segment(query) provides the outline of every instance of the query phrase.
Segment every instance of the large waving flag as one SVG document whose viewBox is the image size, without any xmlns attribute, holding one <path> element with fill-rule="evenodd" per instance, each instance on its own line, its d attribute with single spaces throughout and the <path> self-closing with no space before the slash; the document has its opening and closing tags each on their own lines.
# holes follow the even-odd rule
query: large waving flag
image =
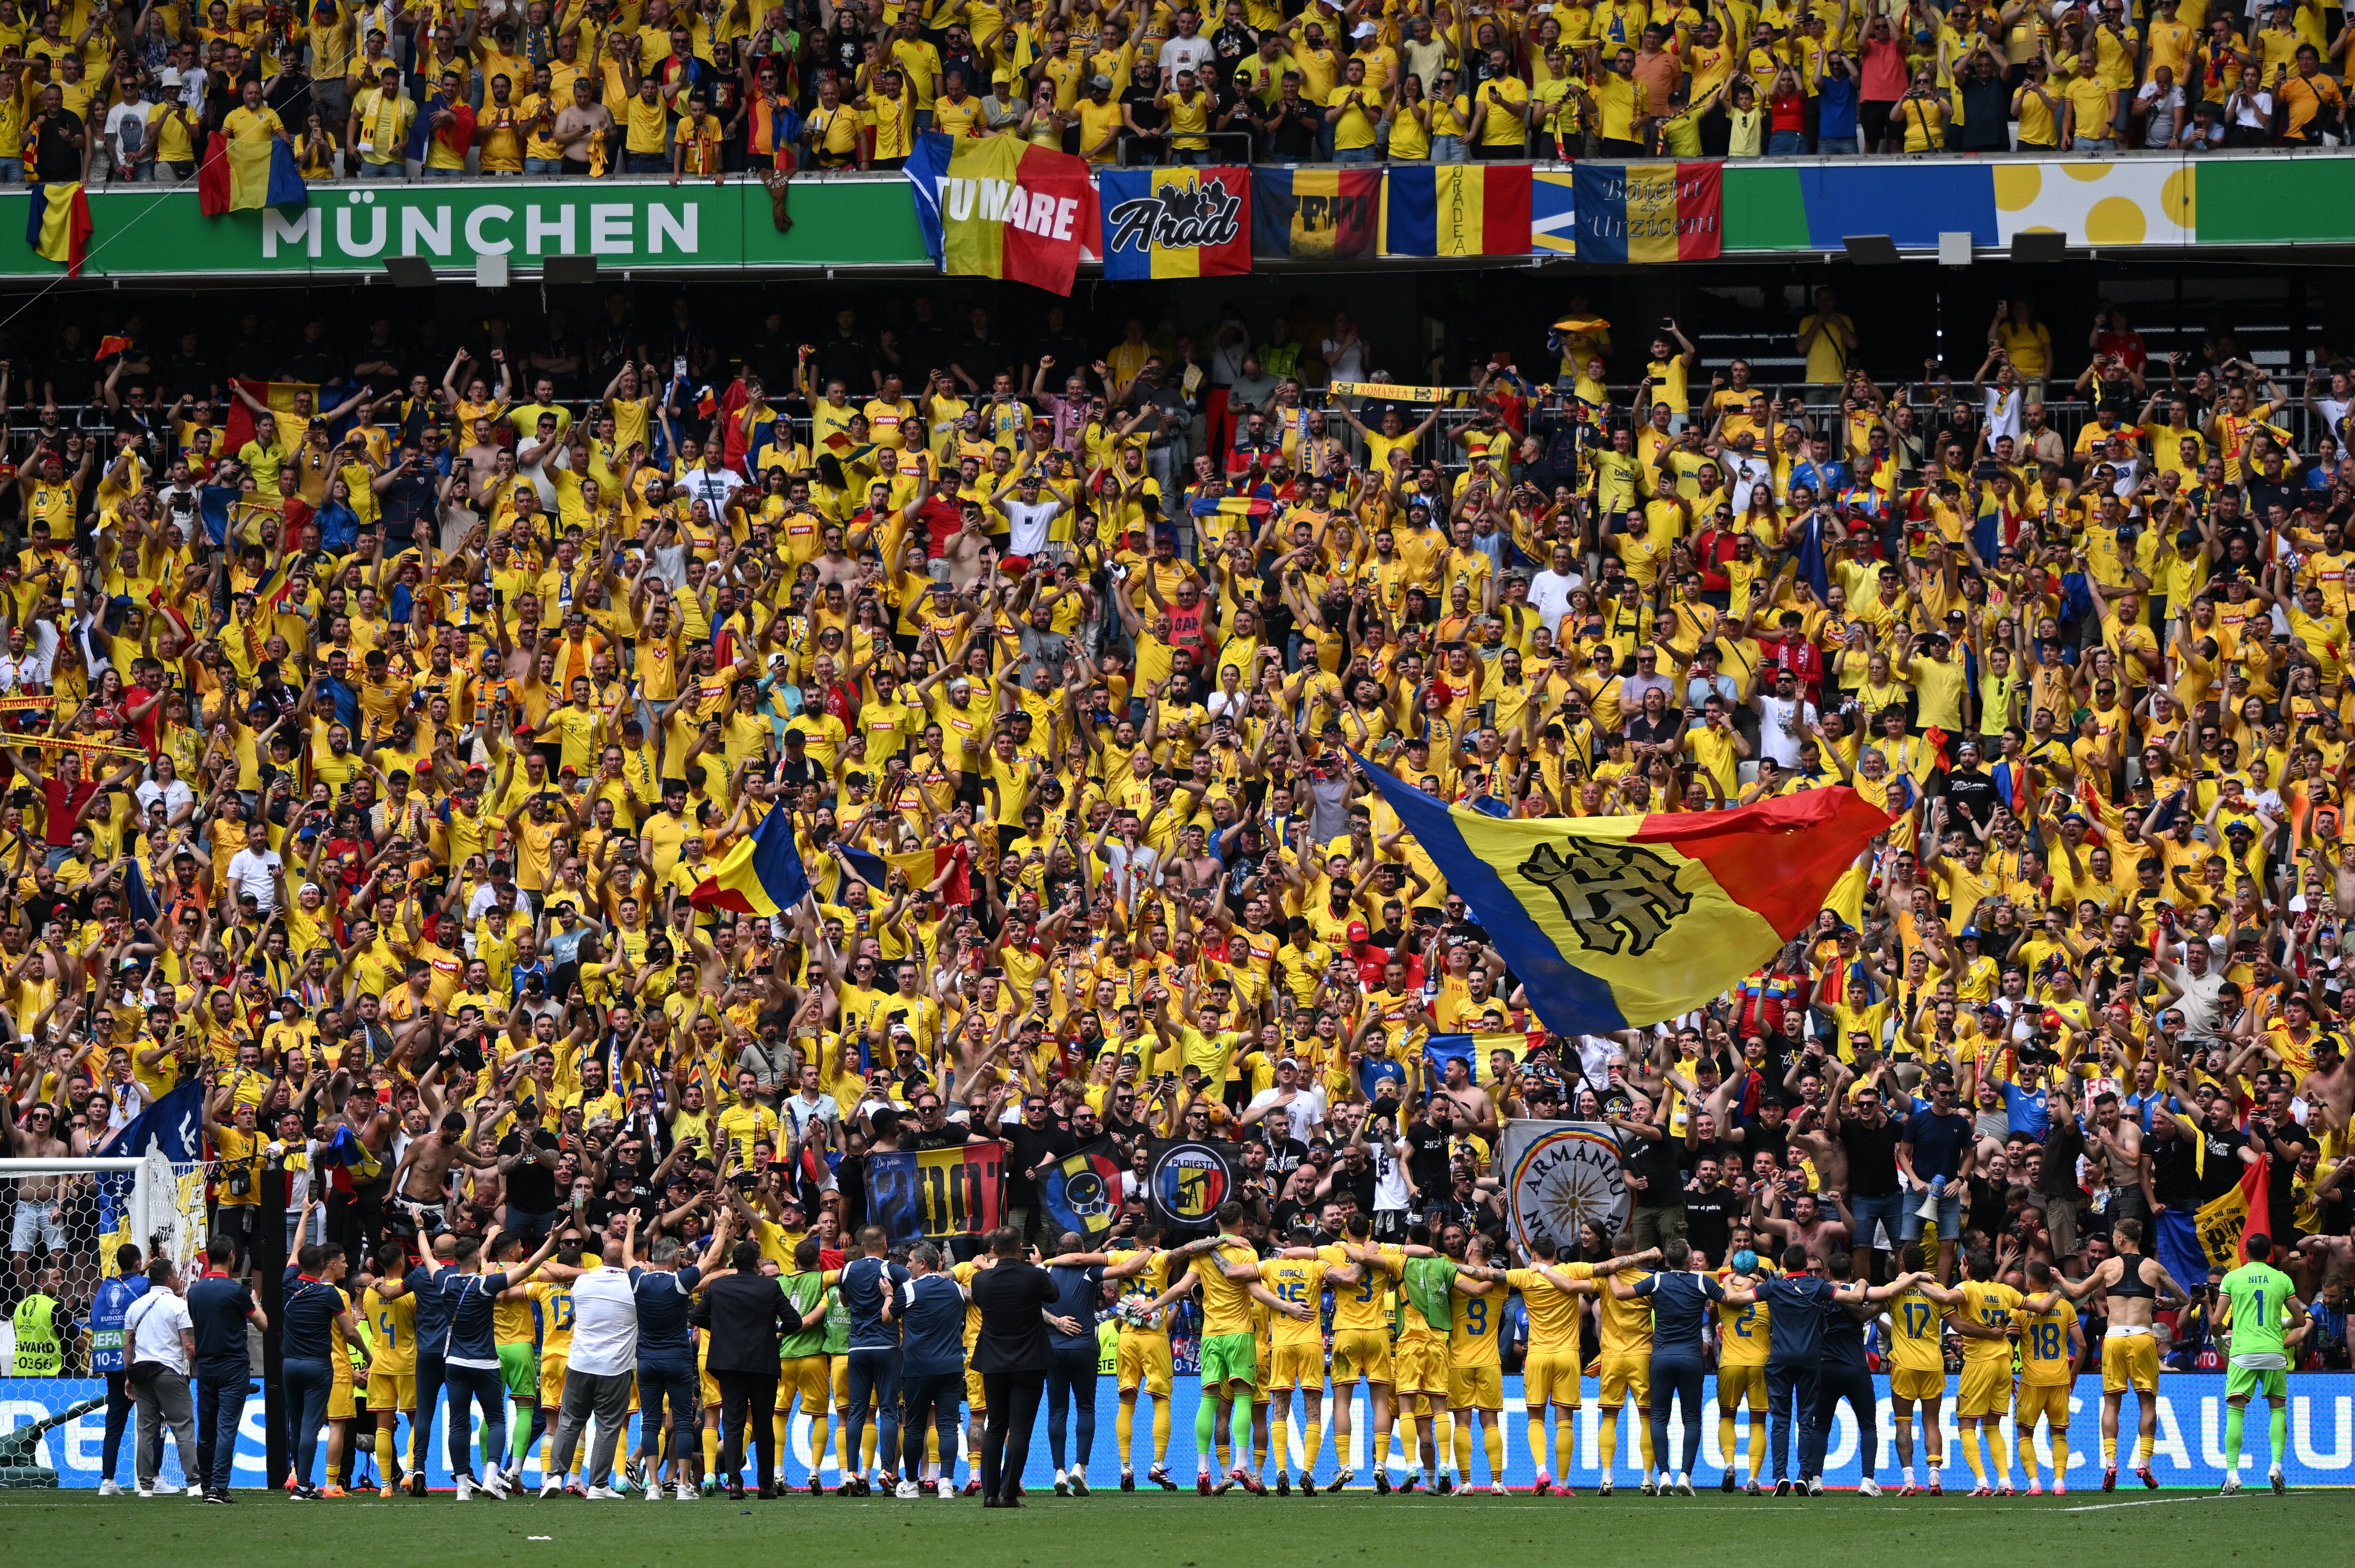
<svg viewBox="0 0 2355 1568">
<path fill-rule="evenodd" d="M 1125 281 L 1201 277 L 1248 272 L 1251 265 L 1251 170 L 1241 167 L 1209 168 L 1172 167 L 1129 170 L 1106 169 L 1098 176 L 1103 239 L 1098 247 L 1106 278 Z"/>
<path fill-rule="evenodd" d="M 943 273 L 1023 281 L 1060 295 L 1071 293 L 1082 247 L 1096 239 L 1097 197 L 1084 160 L 1003 135 L 974 140 L 926 132 L 904 166 L 928 249 Z"/>
<path fill-rule="evenodd" d="M 1529 164 L 1396 164 L 1386 171 L 1379 249 L 1383 256 L 1448 257 L 1526 254 L 1531 248 L 1532 172 Z"/>
<path fill-rule="evenodd" d="M 301 207 L 308 204 L 308 194 L 288 143 L 274 135 L 231 138 L 216 131 L 209 139 L 198 172 L 199 210 L 207 217 L 266 207 Z"/>
<path fill-rule="evenodd" d="M 1111 1231 L 1119 1215 L 1123 1195 L 1122 1165 L 1109 1139 L 1099 1138 L 1038 1172 L 1035 1179 L 1041 1206 L 1059 1230 L 1078 1234 L 1084 1246 L 1092 1246 Z"/>
<path fill-rule="evenodd" d="M 727 909 L 756 916 L 773 916 L 795 907 L 812 890 L 786 810 L 772 810 L 751 833 L 737 843 L 690 895 L 690 903 L 698 909 Z"/>
<path fill-rule="evenodd" d="M 59 182 L 37 183 L 28 185 L 29 206 L 26 237 L 27 245 L 45 259 L 66 265 L 69 278 L 81 275 L 92 227 L 85 189 L 80 183 Z"/>
<path fill-rule="evenodd" d="M 1252 250 L 1258 256 L 1362 260 L 1375 255 L 1384 171 L 1379 168 L 1331 166 L 1255 168 L 1252 208 Z"/>
<path fill-rule="evenodd" d="M 1575 251 L 1581 261 L 1644 263 L 1716 259 L 1722 244 L 1721 166 L 1711 162 L 1614 165 L 1579 164 L 1574 170 Z"/>
<path fill-rule="evenodd" d="M 1721 994 L 1816 916 L 1828 890 L 1889 819 L 1847 787 L 1807 791 L 1730 810 L 1606 818 L 1497 820 L 1439 801 L 1359 758 L 1365 773 L 1482 925 L 1523 986 L 1539 1020 L 1557 1033 L 1601 1033 L 1671 1019 Z"/>
<path fill-rule="evenodd" d="M 293 413 L 297 394 L 310 394 L 314 410 L 318 408 L 317 387 L 310 383 L 265 382 L 250 378 L 232 377 L 234 383 L 279 415 Z M 231 395 L 224 411 L 220 451 L 233 457 L 254 435 L 254 413 L 242 399 Z M 286 433 L 282 425 L 282 438 Z"/>
</svg>

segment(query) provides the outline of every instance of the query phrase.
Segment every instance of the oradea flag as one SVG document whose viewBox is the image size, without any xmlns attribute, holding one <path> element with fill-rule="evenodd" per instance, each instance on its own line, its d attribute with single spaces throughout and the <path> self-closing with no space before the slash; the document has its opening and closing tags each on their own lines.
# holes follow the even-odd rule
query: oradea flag
<svg viewBox="0 0 2355 1568">
<path fill-rule="evenodd" d="M 1671 1019 L 1721 994 L 1817 916 L 1828 889 L 1890 819 L 1847 787 L 1812 790 L 1729 810 L 1607 818 L 1500 820 L 1446 805 L 1359 758 L 1365 773 L 1476 916 L 1523 985 L 1536 1016 L 1555 1033 L 1604 1033 Z"/>
<path fill-rule="evenodd" d="M 1102 238 L 1098 248 L 1106 279 L 1124 281 L 1206 277 L 1248 272 L 1251 262 L 1251 171 L 1244 167 L 1106 169 L 1099 175 Z"/>
<path fill-rule="evenodd" d="M 232 378 L 234 384 L 278 414 L 293 413 L 297 395 L 307 394 L 311 396 L 314 411 L 318 406 L 316 387 L 307 383 L 264 382 L 249 378 Z M 254 413 L 242 399 L 232 395 L 227 402 L 222 423 L 222 453 L 233 457 L 254 435 Z M 284 439 L 289 432 L 281 429 L 282 444 L 293 444 Z"/>
<path fill-rule="evenodd" d="M 1218 1209 L 1239 1192 L 1240 1160 L 1236 1146 L 1221 1141 L 1153 1139 L 1146 1182 L 1148 1205 L 1164 1224 L 1199 1233 L 1213 1228 Z"/>
<path fill-rule="evenodd" d="M 1582 261 L 1645 263 L 1715 259 L 1720 253 L 1721 241 L 1720 164 L 1698 162 L 1616 165 L 1580 164 L 1574 171 L 1576 253 Z"/>
<path fill-rule="evenodd" d="M 1532 175 L 1529 245 L 1531 251 L 1541 254 L 1572 255 L 1576 253 L 1575 173 L 1571 170 L 1537 171 Z"/>
<path fill-rule="evenodd" d="M 1531 1242 L 1544 1236 L 1566 1250 L 1577 1247 L 1581 1224 L 1593 1224 L 1608 1242 L 1625 1223 L 1633 1203 L 1622 1172 L 1620 1146 L 1607 1124 L 1515 1119 L 1508 1123 L 1499 1141 L 1497 1168 L 1504 1181 L 1514 1238 L 1525 1256 Z"/>
<path fill-rule="evenodd" d="M 2200 1244 L 2210 1266 L 2230 1268 L 2247 1262 L 2245 1238 L 2249 1234 L 2270 1234 L 2269 1207 L 2270 1156 L 2244 1168 L 2239 1183 L 2200 1207 L 2195 1215 Z"/>
<path fill-rule="evenodd" d="M 868 1154 L 865 1170 L 869 1216 L 894 1245 L 948 1235 L 986 1234 L 1002 1224 L 1002 1193 L 1006 1145 L 995 1141 L 915 1151 Z"/>
<path fill-rule="evenodd" d="M 943 272 L 1021 281 L 1060 294 L 1070 294 L 1083 246 L 1097 235 L 1096 196 L 1084 160 L 1006 136 L 972 140 L 926 132 L 904 166 L 928 249 Z"/>
<path fill-rule="evenodd" d="M 1255 168 L 1252 208 L 1252 250 L 1255 256 L 1327 259 L 1369 259 L 1375 254 L 1380 225 L 1380 207 L 1383 171 L 1379 168 L 1336 167 Z"/>
<path fill-rule="evenodd" d="M 796 906 L 812 888 L 797 848 L 788 811 L 771 810 L 751 834 L 737 843 L 689 896 L 696 908 L 720 908 L 758 916 L 773 916 Z"/>
<path fill-rule="evenodd" d="M 1380 255 L 1408 257 L 1447 257 L 1527 254 L 1531 246 L 1532 170 L 1525 164 L 1396 164 L 1386 171 L 1380 238 Z"/>
<path fill-rule="evenodd" d="M 80 277 L 92 228 L 85 189 L 79 182 L 36 183 L 27 185 L 29 202 L 26 238 L 27 245 L 45 259 L 66 265 L 69 277 Z"/>
<path fill-rule="evenodd" d="M 1122 1167 L 1108 1139 L 1098 1139 L 1060 1159 L 1036 1177 L 1039 1202 L 1058 1230 L 1076 1233 L 1088 1247 L 1110 1232 L 1118 1216 L 1122 1199 Z"/>
<path fill-rule="evenodd" d="M 200 211 L 208 217 L 230 211 L 308 205 L 308 194 L 288 143 L 274 135 L 231 138 L 218 131 L 209 137 L 198 171 L 197 187 Z"/>
</svg>

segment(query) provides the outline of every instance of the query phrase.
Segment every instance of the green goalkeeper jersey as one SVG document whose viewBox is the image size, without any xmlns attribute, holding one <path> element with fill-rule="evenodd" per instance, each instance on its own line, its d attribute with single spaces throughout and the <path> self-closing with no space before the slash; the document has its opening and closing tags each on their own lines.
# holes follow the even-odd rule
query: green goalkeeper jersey
<svg viewBox="0 0 2355 1568">
<path fill-rule="evenodd" d="M 2230 1349 L 2232 1360 L 2241 1363 L 2253 1357 L 2286 1358 L 2284 1332 L 2286 1304 L 2296 1287 L 2288 1276 L 2266 1263 L 2252 1261 L 2226 1274 L 2220 1287 L 2227 1308 L 2223 1326 L 2230 1330 Z"/>
</svg>

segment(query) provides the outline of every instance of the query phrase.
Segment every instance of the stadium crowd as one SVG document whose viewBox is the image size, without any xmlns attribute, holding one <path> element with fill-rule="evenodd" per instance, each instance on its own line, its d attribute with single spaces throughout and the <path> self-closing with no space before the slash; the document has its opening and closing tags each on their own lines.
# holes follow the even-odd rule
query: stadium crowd
<svg viewBox="0 0 2355 1568">
<path fill-rule="evenodd" d="M 1700 357 L 1674 321 L 1631 334 L 1573 302 L 1534 381 L 1492 355 L 1472 388 L 1414 404 L 1347 314 L 1080 330 L 1058 307 L 1010 345 L 988 315 L 769 316 L 723 346 L 689 302 L 613 291 L 602 322 L 422 345 L 394 325 L 112 323 L 96 354 L 79 318 L 0 375 L 21 405 L 0 581 L 6 1155 L 82 1157 L 193 1082 L 210 1151 L 207 1267 L 98 1246 L 88 1176 L 16 1181 L 6 1289 L 17 1372 L 109 1377 L 108 1488 L 135 1406 L 138 1489 L 153 1490 L 166 1426 L 209 1497 L 228 1501 L 257 1243 L 286 1244 L 282 1335 L 299 1497 L 416 1484 L 442 1395 L 460 1497 L 509 1490 L 536 1446 L 549 1489 L 605 1498 L 627 1402 L 647 1416 L 627 1482 L 655 1499 L 780 1478 L 771 1445 L 797 1407 L 853 1489 L 951 1490 L 962 1414 L 990 1502 L 1012 1502 L 1042 1394 L 1060 1489 L 1088 1489 L 1100 1360 L 1118 1382 L 1121 1485 L 1167 1475 L 1174 1327 L 1201 1381 L 1199 1489 L 1263 1488 L 1269 1428 L 1301 1397 L 1309 1461 L 1275 1488 L 1349 1485 L 1320 1458 L 1326 1387 L 1345 1467 L 1357 1384 L 1370 1386 L 1377 1488 L 1396 1423 L 1413 1486 L 1500 1485 L 1502 1369 L 1520 1369 L 1542 1488 L 1570 1468 L 1574 1412 L 1593 1393 L 1606 1477 L 1631 1404 L 1646 1487 L 1691 1487 L 1701 1367 L 1714 1365 L 1728 1487 L 1781 1488 L 1818 1482 L 1828 1407 L 1891 1376 L 1903 1487 L 1941 1488 L 1938 1402 L 1958 1366 L 1964 1454 L 1982 1491 L 2013 1484 L 1998 1419 L 2065 1441 L 2070 1380 L 2100 1370 L 2105 1480 L 2145 1467 L 2160 1366 L 2229 1366 L 2235 1478 L 2243 1404 L 2267 1397 L 2277 1467 L 2286 1369 L 2347 1364 L 2347 952 L 2348 375 L 2281 381 L 2230 353 L 2161 366 L 2115 309 L 2073 342 L 2017 301 L 1994 317 L 1976 381 L 1876 379 L 1828 289 L 1796 339 L 1812 384 L 1785 399 Z M 1522 819 L 1695 812 L 1848 787 L 1891 819 L 1785 948 L 1707 1009 L 1609 1036 L 1547 1033 L 1476 913 L 1368 783 L 1352 750 L 1445 800 Z M 1607 1122 L 1621 1148 L 1629 1214 L 1518 1249 L 1494 1156 L 1514 1120 Z M 869 1172 L 880 1154 L 1002 1144 L 1001 1231 L 887 1245 Z M 696 897 L 734 845 L 784 811 L 815 895 L 772 919 Z M 1146 1189 L 1156 1139 L 1238 1145 L 1231 1202 L 1176 1227 Z M 1049 1173 L 1093 1149 L 1124 1172 L 1108 1241 L 1084 1249 L 1050 1220 Z M 2194 1224 L 2263 1164 L 2267 1224 L 2229 1277 Z M 2096 410 L 2070 441 L 2045 417 L 2072 370 Z M 284 1236 L 257 1225 L 271 1168 L 290 1179 Z M 1670 1393 L 1684 1401 L 1683 1465 L 1665 1451 Z"/>
<path fill-rule="evenodd" d="M 921 132 L 1014 136 L 1103 163 L 1375 162 L 2070 151 L 2339 145 L 2344 134 L 2343 59 L 2351 37 L 2319 0 L 2276 0 L 2239 14 L 2200 0 L 2084 4 L 1849 0 L 1485 6 L 1227 0 L 1215 8 L 1151 0 L 751 5 L 750 0 L 499 0 L 478 6 L 211 0 L 203 5 L 5 3 L 0 25 L 0 181 L 187 180 L 214 132 L 245 144 L 283 141 L 304 178 L 701 176 L 900 167 Z"/>
</svg>

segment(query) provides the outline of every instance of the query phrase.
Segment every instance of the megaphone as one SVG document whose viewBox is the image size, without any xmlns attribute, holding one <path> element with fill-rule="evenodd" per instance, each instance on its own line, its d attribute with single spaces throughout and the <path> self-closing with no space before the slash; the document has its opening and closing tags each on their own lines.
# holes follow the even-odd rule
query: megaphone
<svg viewBox="0 0 2355 1568">
<path fill-rule="evenodd" d="M 1935 1221 L 1941 1202 L 1939 1194 L 1928 1188 L 1923 1188 L 1924 1197 L 1917 1211 L 1917 1216 L 1925 1220 Z"/>
</svg>

